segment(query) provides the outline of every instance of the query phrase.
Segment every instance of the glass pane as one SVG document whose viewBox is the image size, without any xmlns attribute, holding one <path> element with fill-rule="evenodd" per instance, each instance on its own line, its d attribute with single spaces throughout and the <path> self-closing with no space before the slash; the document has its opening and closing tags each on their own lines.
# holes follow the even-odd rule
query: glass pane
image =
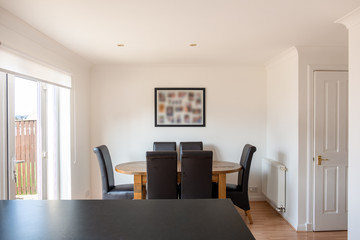
<svg viewBox="0 0 360 240">
<path fill-rule="evenodd" d="M 38 84 L 32 81 L 16 77 L 14 83 L 15 113 L 15 141 L 16 171 L 16 199 L 39 199 L 37 191 L 37 137 L 38 93 Z"/>
</svg>

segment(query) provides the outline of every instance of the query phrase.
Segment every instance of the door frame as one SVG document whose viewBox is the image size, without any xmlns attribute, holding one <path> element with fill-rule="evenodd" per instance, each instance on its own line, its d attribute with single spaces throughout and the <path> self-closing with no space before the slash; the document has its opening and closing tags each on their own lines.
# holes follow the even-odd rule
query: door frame
<svg viewBox="0 0 360 240">
<path fill-rule="evenodd" d="M 47 177 L 46 161 L 47 157 L 47 144 L 46 137 L 47 131 L 45 130 L 47 126 L 46 115 L 46 82 L 43 82 L 35 78 L 30 77 L 0 69 L 0 73 L 5 74 L 5 84 L 0 86 L 1 89 L 5 94 L 1 97 L 3 101 L 2 107 L 6 111 L 0 113 L 0 127 L 2 132 L 5 132 L 2 136 L 3 143 L 0 147 L 1 152 L 0 167 L 1 178 L 0 193 L 0 199 L 11 200 L 16 200 L 16 190 L 15 173 L 14 171 L 16 167 L 15 158 L 15 144 L 8 144 L 11 142 L 15 143 L 15 134 L 13 130 L 15 127 L 15 123 L 13 119 L 15 115 L 15 78 L 20 78 L 29 81 L 34 81 L 37 85 L 37 93 L 38 115 L 37 128 L 38 132 L 37 137 L 37 157 L 36 161 L 38 165 L 37 170 L 37 177 L 38 186 L 37 191 L 41 198 L 43 200 L 47 199 L 47 182 L 44 183 Z"/>
<path fill-rule="evenodd" d="M 15 123 L 14 119 L 15 113 L 15 75 L 13 74 L 7 73 L 7 130 L 7 153 L 8 175 L 7 179 L 8 183 L 8 200 L 16 200 L 16 183 L 17 179 L 15 171 L 16 171 L 16 159 L 15 130 L 14 132 L 15 127 Z M 10 144 L 12 142 L 15 144 Z"/>
<path fill-rule="evenodd" d="M 0 102 L 1 103 L 0 109 L 4 109 L 4 111 L 0 111 L 0 148 L 0 176 L 4 176 L 0 180 L 0 200 L 8 200 L 8 169 L 7 140 L 7 112 L 8 107 L 7 98 L 7 73 L 0 70 L 0 91 L 1 95 L 0 96 L 1 100 Z"/>
<path fill-rule="evenodd" d="M 308 194 L 307 203 L 307 218 L 306 231 L 313 231 L 315 227 L 314 224 L 314 203 L 315 199 L 314 192 L 314 180 L 315 168 L 314 161 L 315 163 L 314 148 L 314 136 L 315 138 L 314 127 L 315 123 L 314 107 L 315 102 L 314 97 L 315 96 L 314 89 L 314 75 L 315 71 L 348 71 L 348 65 L 308 65 L 308 101 L 307 112 L 308 116 L 307 121 L 307 137 L 308 135 L 307 144 L 307 173 L 308 177 L 307 186 L 307 196 Z"/>
</svg>

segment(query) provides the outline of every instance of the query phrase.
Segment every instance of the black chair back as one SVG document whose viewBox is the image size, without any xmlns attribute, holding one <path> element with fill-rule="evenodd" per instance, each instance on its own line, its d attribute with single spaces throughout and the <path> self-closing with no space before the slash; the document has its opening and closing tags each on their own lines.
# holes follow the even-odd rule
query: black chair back
<svg viewBox="0 0 360 240">
<path fill-rule="evenodd" d="M 153 151 L 176 151 L 176 142 L 154 142 L 153 145 Z"/>
<path fill-rule="evenodd" d="M 184 199 L 207 198 L 212 198 L 212 161 L 213 155 L 212 151 L 190 150 L 184 150 L 182 155 L 181 168 L 181 198 Z"/>
<path fill-rule="evenodd" d="M 179 149 L 180 157 L 180 161 L 181 159 L 181 157 L 184 150 L 203 150 L 203 143 L 200 141 L 196 141 L 198 142 L 180 142 Z"/>
<path fill-rule="evenodd" d="M 109 151 L 107 147 L 108 146 L 102 145 L 101 146 L 95 147 L 93 150 L 94 152 L 97 156 L 99 162 L 101 174 L 102 182 L 102 193 L 105 194 L 111 190 L 114 186 L 115 185 L 114 178 L 113 167 Z"/>
<path fill-rule="evenodd" d="M 147 193 L 148 199 L 177 199 L 178 194 L 177 191 L 177 155 L 176 151 L 156 151 L 152 152 L 146 152 L 147 168 Z"/>
<path fill-rule="evenodd" d="M 247 191 L 248 189 L 248 185 L 250 169 L 251 164 L 253 156 L 253 155 L 256 151 L 257 150 L 256 147 L 249 144 L 246 144 L 243 149 L 240 161 L 240 164 L 242 167 L 238 174 L 238 187 L 240 187 L 241 191 Z"/>
</svg>

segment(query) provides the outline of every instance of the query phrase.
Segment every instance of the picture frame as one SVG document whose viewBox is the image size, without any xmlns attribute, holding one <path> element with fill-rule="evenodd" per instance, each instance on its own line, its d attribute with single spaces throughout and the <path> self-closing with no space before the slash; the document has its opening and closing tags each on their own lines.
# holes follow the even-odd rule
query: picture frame
<svg viewBox="0 0 360 240">
<path fill-rule="evenodd" d="M 205 127 L 205 88 L 155 88 L 155 127 Z"/>
</svg>

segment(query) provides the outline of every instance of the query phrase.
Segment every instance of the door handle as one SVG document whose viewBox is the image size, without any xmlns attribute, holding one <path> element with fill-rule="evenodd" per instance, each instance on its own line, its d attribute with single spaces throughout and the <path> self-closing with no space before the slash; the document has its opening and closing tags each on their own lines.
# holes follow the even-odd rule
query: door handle
<svg viewBox="0 0 360 240">
<path fill-rule="evenodd" d="M 17 181 L 17 176 L 16 171 L 17 163 L 16 158 L 12 158 L 12 176 L 15 183 L 16 185 Z"/>
<path fill-rule="evenodd" d="M 321 157 L 323 156 L 319 155 L 317 158 L 317 161 L 318 165 L 321 165 L 322 161 L 326 161 L 330 159 L 325 159 Z"/>
</svg>

